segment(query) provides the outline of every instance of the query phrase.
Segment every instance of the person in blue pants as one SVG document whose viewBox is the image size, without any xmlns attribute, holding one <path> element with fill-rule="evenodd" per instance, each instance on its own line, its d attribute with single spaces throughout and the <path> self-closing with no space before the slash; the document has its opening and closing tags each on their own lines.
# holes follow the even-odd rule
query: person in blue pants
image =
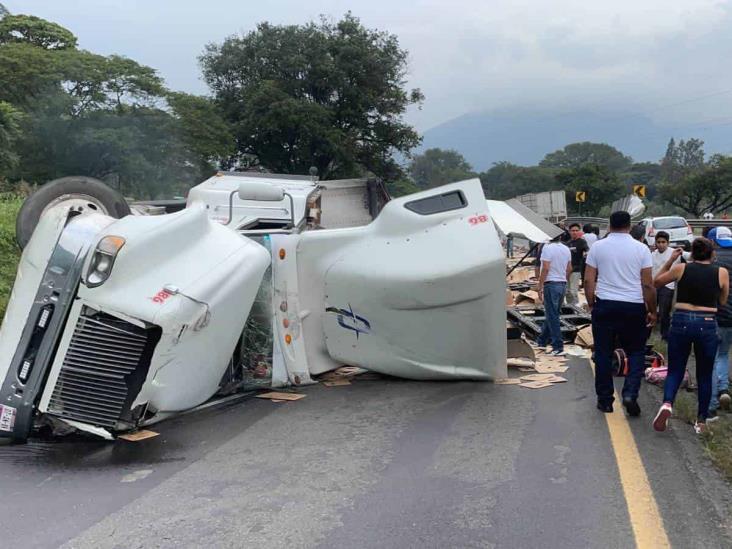
<svg viewBox="0 0 732 549">
<path fill-rule="evenodd" d="M 712 393 L 708 421 L 716 419 L 718 408 L 729 410 L 732 404 L 732 398 L 729 392 L 729 367 L 730 347 L 732 347 L 732 295 L 725 304 L 720 304 L 716 315 L 718 327 L 719 342 L 714 364 L 714 369 L 712 375 Z M 730 272 L 732 271 L 732 231 L 727 227 L 715 227 L 708 232 L 707 237 L 715 243 L 716 264 L 725 268 Z"/>
<path fill-rule="evenodd" d="M 656 292 L 653 284 L 651 255 L 647 246 L 630 236 L 631 220 L 628 212 L 619 211 L 611 214 L 607 237 L 593 244 L 586 259 L 585 290 L 587 300 L 592 312 L 592 330 L 594 342 L 595 382 L 598 409 L 605 413 L 613 412 L 614 392 L 612 365 L 612 357 L 618 341 L 628 355 L 629 369 L 622 392 L 623 404 L 629 416 L 638 416 L 641 412 L 637 400 L 644 369 L 645 344 L 648 331 L 656 322 Z"/>
<path fill-rule="evenodd" d="M 544 304 L 545 316 L 541 334 L 537 340 L 538 347 L 546 347 L 550 340 L 552 347 L 551 355 L 558 356 L 565 355 L 561 331 L 560 318 L 561 308 L 567 286 L 568 280 L 572 272 L 571 253 L 568 247 L 561 243 L 551 242 L 543 246 L 540 258 L 541 268 L 538 287 L 539 298 Z"/>
<path fill-rule="evenodd" d="M 714 263 L 714 243 L 700 236 L 692 244 L 692 262 L 687 264 L 673 264 L 682 252 L 677 249 L 655 277 L 654 284 L 660 287 L 672 281 L 676 282 L 676 303 L 672 317 L 668 341 L 668 373 L 664 385 L 664 401 L 653 422 L 655 431 L 665 431 L 673 410 L 673 402 L 684 378 L 690 351 L 694 349 L 697 382 L 698 412 L 694 428 L 697 435 L 706 432 L 712 393 L 712 377 L 718 344 L 717 320 L 716 316 L 719 306 L 726 303 L 729 295 L 729 275 L 727 269 Z"/>
</svg>

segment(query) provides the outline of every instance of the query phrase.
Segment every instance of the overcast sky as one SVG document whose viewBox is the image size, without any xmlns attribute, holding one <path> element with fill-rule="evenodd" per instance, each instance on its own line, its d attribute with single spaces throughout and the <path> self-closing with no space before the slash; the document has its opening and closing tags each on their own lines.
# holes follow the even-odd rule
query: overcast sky
<svg viewBox="0 0 732 549">
<path fill-rule="evenodd" d="M 526 109 L 552 114 L 587 108 L 642 113 L 665 125 L 682 127 L 732 125 L 732 33 L 731 0 L 419 0 L 354 0 L 349 3 L 330 0 L 208 0 L 200 2 L 185 0 L 0 0 L 12 13 L 30 13 L 62 24 L 78 36 L 81 47 L 101 54 L 123 54 L 159 70 L 170 88 L 196 93 L 207 93 L 196 60 L 206 42 L 219 42 L 229 35 L 249 31 L 260 21 L 289 24 L 305 22 L 322 14 L 337 19 L 350 9 L 366 26 L 395 33 L 410 54 L 409 87 L 420 87 L 427 97 L 422 110 L 408 113 L 408 120 L 421 131 L 471 111 Z"/>
</svg>

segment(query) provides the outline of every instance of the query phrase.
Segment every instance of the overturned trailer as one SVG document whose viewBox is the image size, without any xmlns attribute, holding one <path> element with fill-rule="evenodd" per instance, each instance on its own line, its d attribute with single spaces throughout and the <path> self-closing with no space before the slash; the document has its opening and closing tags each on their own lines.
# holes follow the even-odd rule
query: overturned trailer
<svg viewBox="0 0 732 549">
<path fill-rule="evenodd" d="M 285 176 L 220 173 L 191 190 L 185 210 L 165 215 L 125 215 L 124 207 L 99 183 L 76 177 L 43 186 L 42 203 L 31 197 L 24 209 L 37 217 L 19 219 L 19 226 L 37 225 L 26 244 L 0 335 L 0 436 L 23 442 L 40 423 L 61 423 L 107 438 L 155 422 L 205 402 L 214 395 L 248 386 L 294 386 L 312 383 L 314 376 L 346 364 L 410 379 L 488 379 L 506 376 L 505 269 L 500 243 L 477 178 L 389 201 L 374 182 L 351 180 L 331 182 Z"/>
</svg>

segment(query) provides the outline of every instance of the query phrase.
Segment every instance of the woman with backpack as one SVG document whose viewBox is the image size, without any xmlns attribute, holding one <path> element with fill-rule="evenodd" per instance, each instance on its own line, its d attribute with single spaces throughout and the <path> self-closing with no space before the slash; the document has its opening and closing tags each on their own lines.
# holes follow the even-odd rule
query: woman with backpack
<svg viewBox="0 0 732 549">
<path fill-rule="evenodd" d="M 693 240 L 691 255 L 692 263 L 674 264 L 682 253 L 682 249 L 675 249 L 668 261 L 662 266 L 654 280 L 655 288 L 661 288 L 672 282 L 676 282 L 676 302 L 668 335 L 668 374 L 664 384 L 664 401 L 653 422 L 655 431 L 665 431 L 673 410 L 672 406 L 677 393 L 683 381 L 690 352 L 693 346 L 696 363 L 696 372 L 698 388 L 698 416 L 693 428 L 698 435 L 706 432 L 706 421 L 708 416 L 712 390 L 712 376 L 718 343 L 716 315 L 718 306 L 727 302 L 729 291 L 729 275 L 726 268 L 713 264 L 714 246 L 710 240 L 700 237 Z"/>
</svg>

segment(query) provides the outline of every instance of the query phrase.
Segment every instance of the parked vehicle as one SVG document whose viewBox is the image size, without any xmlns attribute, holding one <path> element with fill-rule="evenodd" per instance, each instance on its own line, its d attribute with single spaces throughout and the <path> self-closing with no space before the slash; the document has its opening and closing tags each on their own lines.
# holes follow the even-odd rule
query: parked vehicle
<svg viewBox="0 0 732 549">
<path fill-rule="evenodd" d="M 666 216 L 662 217 L 645 218 L 640 221 L 639 225 L 643 226 L 646 232 L 645 241 L 651 247 L 655 247 L 655 235 L 660 231 L 664 231 L 669 234 L 670 244 L 680 246 L 690 245 L 694 238 L 693 230 L 685 218 L 678 216 Z"/>
<path fill-rule="evenodd" d="M 220 173 L 190 191 L 187 208 L 172 214 L 132 215 L 101 182 L 75 178 L 51 182 L 30 198 L 20 223 L 28 238 L 0 334 L 0 436 L 24 442 L 36 426 L 63 424 L 107 438 L 200 405 L 214 395 L 253 386 L 270 387 L 311 384 L 314 376 L 346 364 L 410 379 L 487 379 L 506 376 L 505 267 L 500 243 L 477 178 L 387 201 L 378 184 L 362 180 L 326 181 L 282 176 Z"/>
</svg>

